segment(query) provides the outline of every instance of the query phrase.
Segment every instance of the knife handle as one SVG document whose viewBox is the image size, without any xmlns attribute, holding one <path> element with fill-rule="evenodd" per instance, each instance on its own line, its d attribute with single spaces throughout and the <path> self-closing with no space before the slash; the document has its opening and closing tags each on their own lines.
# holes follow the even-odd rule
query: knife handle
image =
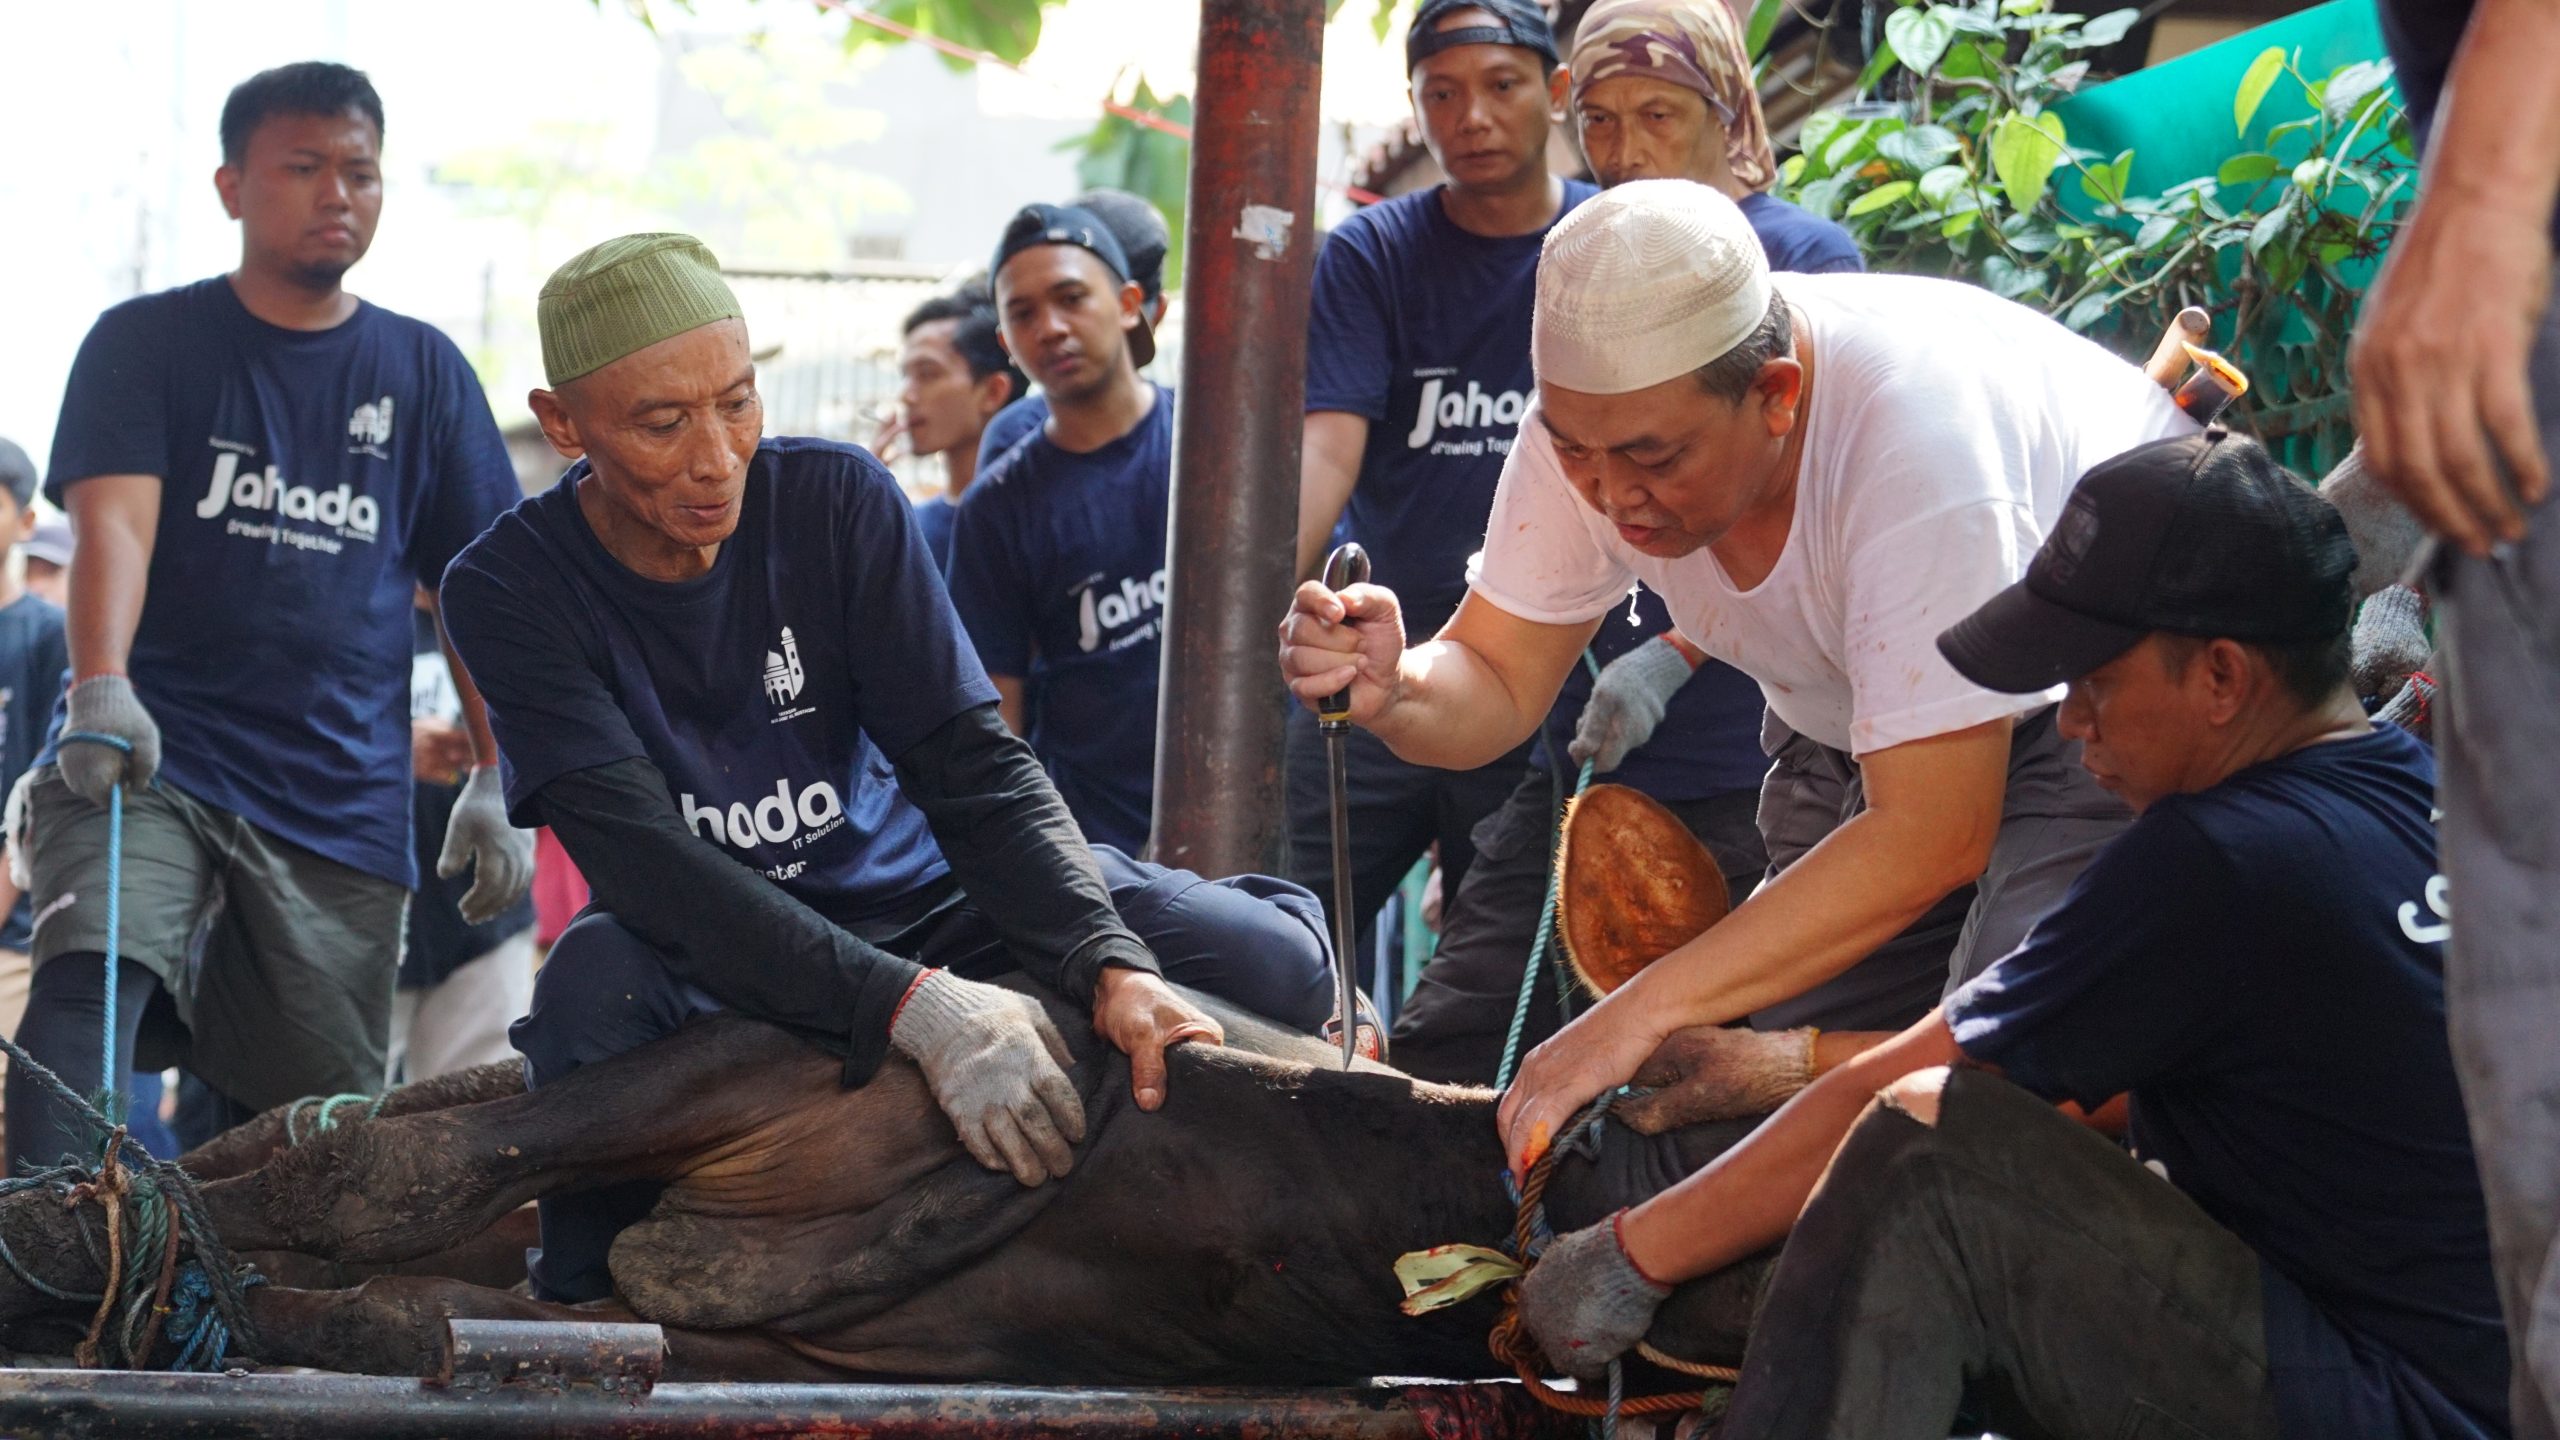
<svg viewBox="0 0 2560 1440">
<path fill-rule="evenodd" d="M 1367 583 L 1371 573 L 1370 559 L 1362 546 L 1355 542 L 1346 542 L 1332 551 L 1325 562 L 1322 579 L 1326 587 L 1337 592 L 1354 585 Z M 1318 710 L 1320 722 L 1329 727 L 1338 728 L 1347 725 L 1351 702 L 1350 690 L 1347 686 L 1319 703 Z"/>
</svg>

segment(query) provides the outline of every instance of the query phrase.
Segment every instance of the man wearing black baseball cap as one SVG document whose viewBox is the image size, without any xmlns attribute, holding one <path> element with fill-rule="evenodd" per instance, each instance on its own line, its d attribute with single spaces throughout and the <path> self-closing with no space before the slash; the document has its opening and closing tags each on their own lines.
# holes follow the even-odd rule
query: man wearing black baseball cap
<svg viewBox="0 0 2560 1440">
<path fill-rule="evenodd" d="M 1089 840 L 1135 854 L 1145 846 L 1151 822 L 1161 610 L 1167 595 L 1166 546 L 1174 409 L 1172 393 L 1136 373 L 1154 352 L 1141 284 L 1116 234 L 1101 218 L 1083 207 L 1034 204 L 1019 210 L 1004 231 L 989 268 L 1004 343 L 1019 367 L 1039 384 L 1051 410 L 1040 429 L 981 472 L 955 518 L 947 577 L 952 599 L 1001 697 L 1005 721 L 1031 743 Z"/>
<path fill-rule="evenodd" d="M 2482 1437 L 2507 1435 L 2507 1352 L 2489 1267 L 2486 1219 L 2443 1021 L 2443 883 L 2436 873 L 2432 756 L 2403 730 L 2368 723 L 2347 680 L 2353 551 L 2336 511 L 2247 439 L 2215 430 L 2127 451 L 2085 476 L 2024 577 L 1941 636 L 1946 658 L 1976 684 L 2020 693 L 2068 682 L 2059 720 L 2094 774 L 2140 814 L 2018 946 L 1918 1024 L 1832 1069 L 1742 1144 L 1662 1196 L 1553 1243 L 1527 1282 L 1523 1315 L 1549 1357 L 1587 1371 L 1635 1344 L 1674 1283 L 1738 1263 L 1784 1238 L 1724 1428 L 1751 1436 L 1943 1437 L 1958 1417 L 2008 1433 L 2113 1434 L 2154 1423 L 2165 1433 L 2235 1436 Z M 2132 1154 L 2074 1122 L 2127 1095 Z"/>
</svg>

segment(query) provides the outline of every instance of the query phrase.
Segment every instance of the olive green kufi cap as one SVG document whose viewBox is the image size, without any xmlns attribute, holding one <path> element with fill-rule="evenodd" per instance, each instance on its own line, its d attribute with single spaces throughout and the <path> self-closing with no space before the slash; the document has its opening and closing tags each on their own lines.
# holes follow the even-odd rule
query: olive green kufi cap
<svg viewBox="0 0 2560 1440">
<path fill-rule="evenodd" d="M 740 306 L 707 247 L 693 236 L 677 233 L 643 233 L 623 236 L 600 243 L 563 264 L 540 289 L 538 321 L 547 385 L 557 387 L 677 334 L 724 319 L 742 318 Z"/>
</svg>

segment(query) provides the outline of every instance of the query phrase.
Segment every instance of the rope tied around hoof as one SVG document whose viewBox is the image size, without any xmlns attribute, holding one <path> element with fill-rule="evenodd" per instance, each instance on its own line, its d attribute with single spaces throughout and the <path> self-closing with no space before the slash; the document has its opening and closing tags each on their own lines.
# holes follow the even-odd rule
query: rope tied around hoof
<svg viewBox="0 0 2560 1440">
<path fill-rule="evenodd" d="M 1542 1200 L 1558 1158 L 1579 1151 L 1596 1155 L 1599 1132 L 1621 1091 L 1612 1091 L 1596 1099 L 1559 1140 L 1533 1163 L 1520 1183 L 1511 1250 L 1524 1272 L 1506 1286 L 1503 1312 L 1487 1341 L 1494 1356 L 1511 1366 L 1532 1397 L 1560 1413 L 1597 1419 L 1613 1430 L 1620 1415 L 1663 1415 L 1704 1408 L 1709 1393 L 1703 1389 L 1627 1398 L 1623 1393 L 1623 1358 L 1609 1362 L 1607 1398 L 1559 1391 L 1545 1383 L 1546 1361 L 1521 1318 L 1521 1295 L 1526 1276 L 1553 1235 Z M 1636 1352 L 1650 1363 L 1691 1377 L 1731 1385 L 1740 1374 L 1732 1368 L 1682 1360 L 1640 1340 Z"/>
<path fill-rule="evenodd" d="M 68 1163 L 16 1177 L 0 1178 L 0 1196 L 46 1190 L 68 1211 L 96 1202 L 104 1216 L 104 1255 L 83 1218 L 78 1232 L 91 1257 L 105 1272 L 105 1284 L 95 1296 L 66 1291 L 39 1278 L 0 1239 L 0 1259 L 17 1278 L 51 1299 L 98 1306 L 73 1358 L 82 1368 L 151 1368 L 151 1352 L 164 1341 L 175 1350 L 169 1369 L 215 1370 L 234 1341 L 253 1349 L 255 1332 L 246 1307 L 246 1290 L 264 1279 L 234 1257 L 216 1235 L 196 1182 L 181 1167 L 127 1143 L 125 1127 L 115 1124 L 12 1040 L 0 1035 L 0 1052 L 49 1096 L 107 1136 L 95 1170 Z M 192 1258 L 181 1258 L 182 1247 L 192 1247 Z"/>
<path fill-rule="evenodd" d="M 361 1119 L 368 1121 L 378 1118 L 389 1097 L 388 1091 L 380 1095 L 344 1093 L 327 1096 L 307 1096 L 293 1102 L 286 1110 L 283 1121 L 287 1146 L 297 1147 L 338 1128 L 337 1112 L 343 1108 L 362 1106 Z"/>
</svg>

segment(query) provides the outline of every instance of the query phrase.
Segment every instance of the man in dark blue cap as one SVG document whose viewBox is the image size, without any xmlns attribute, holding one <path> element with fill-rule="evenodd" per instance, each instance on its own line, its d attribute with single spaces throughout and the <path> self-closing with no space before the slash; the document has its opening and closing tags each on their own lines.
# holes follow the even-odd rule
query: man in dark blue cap
<svg viewBox="0 0 2560 1440">
<path fill-rule="evenodd" d="M 955 519 L 948 573 L 952 600 L 1001 699 L 1003 718 L 1038 754 L 1088 839 L 1135 855 L 1150 832 L 1161 624 L 1167 592 L 1166 543 L 1172 450 L 1173 394 L 1137 374 L 1155 352 L 1140 285 L 1112 229 L 1082 206 L 1028 205 L 1007 225 L 989 268 L 1004 341 L 1016 364 L 1040 386 L 1051 411 L 1039 430 L 980 476 Z"/>
<path fill-rule="evenodd" d="M 1127 190 L 1096 186 L 1069 199 L 1066 206 L 1084 211 L 1101 222 L 1117 242 L 1127 263 L 1127 278 L 1139 285 L 1141 317 L 1151 332 L 1163 326 L 1169 303 L 1164 286 L 1164 268 L 1170 249 L 1170 233 L 1164 216 L 1151 202 Z M 1041 428 L 1052 412 L 1045 392 L 1034 390 L 1015 399 L 989 421 L 980 439 L 975 474 L 984 475 L 999 460 Z M 1147 362 L 1139 361 L 1136 368 L 1143 371 Z"/>
<path fill-rule="evenodd" d="M 2058 720 L 2095 778 L 2139 813 L 2020 945 L 1911 1028 L 1835 1066 L 1742 1143 L 1675 1188 L 1552 1244 L 1527 1281 L 1522 1314 L 1550 1359 L 1588 1375 L 1641 1339 L 1672 1284 L 1741 1262 L 1783 1239 L 1723 1430 L 1748 1436 L 1937 1440 L 1958 1423 L 2013 1433 L 2484 1439 L 2507 1434 L 2508 1356 L 2489 1265 L 2486 1215 L 2444 1026 L 2444 883 L 2437 871 L 2431 752 L 2403 730 L 2369 723 L 2349 682 L 2352 550 L 2337 512 L 2247 439 L 2216 431 L 2142 445 L 2085 476 L 2024 575 L 1938 639 L 1946 660 L 1979 686 L 2019 694 L 2069 682 Z M 2131 1154 L 2074 1121 L 2128 1096 Z M 1677 1106 L 1715 1085 L 1702 1069 L 1668 1088 Z"/>
<path fill-rule="evenodd" d="M 1558 50 L 1544 13 L 1532 0 L 1422 0 L 1407 32 L 1406 60 L 1416 124 L 1444 182 L 1362 209 L 1333 230 L 1319 255 L 1312 290 L 1297 557 L 1301 578 L 1313 575 L 1337 526 L 1370 551 L 1376 581 L 1404 599 L 1406 627 L 1419 638 L 1435 632 L 1465 594 L 1467 557 L 1481 546 L 1506 451 L 1534 386 L 1528 339 L 1536 266 L 1545 232 L 1597 188 L 1549 172 L 1550 108 L 1564 104 Z M 1531 746 L 1472 771 L 1446 771 L 1404 762 L 1363 730 L 1349 740 L 1353 905 L 1363 924 L 1422 853 L 1438 845 L 1445 894 L 1455 896 L 1475 854 L 1472 832 L 1519 784 Z M 1327 768 L 1313 713 L 1292 713 L 1288 735 L 1288 811 L 1293 873 L 1332 905 Z"/>
</svg>

